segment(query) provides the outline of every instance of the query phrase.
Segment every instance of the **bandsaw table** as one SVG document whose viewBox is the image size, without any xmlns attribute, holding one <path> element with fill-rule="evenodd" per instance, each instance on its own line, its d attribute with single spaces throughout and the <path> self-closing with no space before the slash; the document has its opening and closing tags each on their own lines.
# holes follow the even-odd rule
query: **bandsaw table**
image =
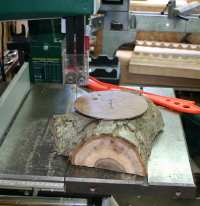
<svg viewBox="0 0 200 206">
<path fill-rule="evenodd" d="M 37 85 L 36 83 L 30 90 L 26 96 L 17 114 L 13 119 L 10 127 L 4 138 L 0 147 L 0 189 L 33 191 L 37 194 L 44 192 L 67 194 L 81 194 L 86 196 L 97 195 L 113 195 L 117 194 L 136 195 L 161 195 L 172 198 L 193 198 L 195 195 L 195 186 L 190 165 L 184 134 L 179 115 L 173 112 L 160 108 L 165 122 L 164 132 L 159 136 L 154 144 L 148 167 L 148 178 L 143 178 L 132 175 L 116 173 L 104 170 L 95 169 L 71 166 L 67 159 L 57 155 L 54 151 L 54 143 L 48 124 L 53 114 L 61 114 L 72 110 L 76 92 L 74 86 Z M 143 90 L 165 95 L 174 96 L 173 89 L 146 88 Z M 25 75 L 29 82 L 28 69 L 28 64 L 25 64 L 22 71 L 16 75 Z M 86 92 L 79 88 L 78 95 Z M 23 84 L 26 79 L 23 78 Z M 15 78 L 21 79 L 17 76 Z"/>
</svg>

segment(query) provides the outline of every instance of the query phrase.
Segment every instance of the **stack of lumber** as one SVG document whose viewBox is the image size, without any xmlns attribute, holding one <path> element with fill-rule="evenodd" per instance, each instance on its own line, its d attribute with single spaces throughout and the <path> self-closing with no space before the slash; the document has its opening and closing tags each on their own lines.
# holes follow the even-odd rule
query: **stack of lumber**
<svg viewBox="0 0 200 206">
<path fill-rule="evenodd" d="M 123 51 L 119 52 L 118 55 L 121 61 L 122 69 L 121 79 L 121 83 L 132 83 L 146 85 L 167 86 L 171 87 L 194 88 L 200 88 L 200 45 L 189 44 L 173 43 L 166 42 L 146 41 L 137 41 L 136 46 L 133 52 L 124 54 Z M 129 56 L 129 58 L 126 62 L 124 56 Z"/>
</svg>

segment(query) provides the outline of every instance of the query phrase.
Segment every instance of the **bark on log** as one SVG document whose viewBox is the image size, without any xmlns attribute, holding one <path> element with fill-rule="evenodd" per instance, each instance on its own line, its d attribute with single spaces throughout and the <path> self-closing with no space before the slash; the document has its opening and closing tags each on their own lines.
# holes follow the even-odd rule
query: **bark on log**
<svg viewBox="0 0 200 206">
<path fill-rule="evenodd" d="M 135 174 L 143 176 L 147 176 L 147 164 L 151 151 L 153 142 L 156 137 L 163 128 L 164 124 L 161 114 L 157 107 L 152 102 L 148 101 L 148 110 L 141 116 L 131 120 L 125 120 L 111 121 L 99 120 L 86 117 L 75 112 L 54 116 L 52 120 L 52 132 L 54 133 L 56 150 L 59 155 L 68 156 L 74 166 L 75 165 L 100 168 L 126 173 Z"/>
</svg>

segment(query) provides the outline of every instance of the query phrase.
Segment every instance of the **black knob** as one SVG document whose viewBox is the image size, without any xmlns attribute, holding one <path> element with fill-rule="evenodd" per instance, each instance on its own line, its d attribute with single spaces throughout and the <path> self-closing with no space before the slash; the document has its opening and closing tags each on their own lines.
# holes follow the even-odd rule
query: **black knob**
<svg viewBox="0 0 200 206">
<path fill-rule="evenodd" d="M 114 30 L 119 31 L 123 30 L 123 24 L 121 24 L 121 23 L 116 21 L 112 21 L 111 24 L 111 30 Z"/>
</svg>

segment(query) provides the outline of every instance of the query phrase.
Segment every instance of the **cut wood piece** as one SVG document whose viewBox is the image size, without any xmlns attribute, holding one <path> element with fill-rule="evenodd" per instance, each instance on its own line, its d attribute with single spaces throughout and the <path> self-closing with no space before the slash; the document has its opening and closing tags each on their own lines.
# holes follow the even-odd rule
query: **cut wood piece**
<svg viewBox="0 0 200 206">
<path fill-rule="evenodd" d="M 199 58 L 200 54 L 199 45 L 183 44 L 167 42 L 143 41 L 137 41 L 137 46 L 136 46 L 131 59 L 129 67 L 129 72 L 133 74 L 146 75 L 164 76 L 171 77 L 175 77 L 195 79 L 200 79 L 200 62 Z"/>
<path fill-rule="evenodd" d="M 129 65 L 133 55 L 133 51 L 127 51 L 121 50 L 117 52 L 117 57 L 119 58 L 120 62 L 121 71 L 120 76 L 120 84 L 132 84 L 137 85 L 154 86 L 158 86 L 169 87 L 185 89 L 195 89 L 195 90 L 200 88 L 200 83 L 199 79 L 193 79 L 185 77 L 186 78 L 178 77 L 172 77 L 164 76 L 140 74 L 129 73 Z"/>
<path fill-rule="evenodd" d="M 139 54 L 139 55 L 134 53 L 130 62 L 129 67 L 129 72 L 133 74 L 137 74 L 150 75 L 158 76 L 177 77 L 195 79 L 200 79 L 200 60 L 197 58 L 179 58 L 171 57 L 167 58 L 156 56 L 156 57 L 151 55 Z"/>
<path fill-rule="evenodd" d="M 167 49 L 166 44 L 164 48 L 153 46 L 155 47 L 145 46 L 136 46 L 134 50 L 135 53 L 140 53 L 155 54 L 166 56 L 172 55 L 174 56 L 178 56 L 195 57 L 200 57 L 200 51 L 194 50 L 189 49 L 191 50 L 181 48 L 181 49 L 172 48 L 168 48 Z"/>
<path fill-rule="evenodd" d="M 170 42 L 154 41 L 147 41 L 137 40 L 136 42 L 136 46 L 151 47 L 165 48 L 172 49 L 178 49 L 193 50 L 200 51 L 200 45 L 198 44 L 188 44 L 180 43 Z"/>
<path fill-rule="evenodd" d="M 200 44 L 200 35 L 197 33 L 188 34 L 175 32 L 137 32 L 137 34 L 136 39 L 138 40 L 155 41 L 173 42 L 182 42 L 186 41 L 191 44 Z"/>
<path fill-rule="evenodd" d="M 103 92 L 94 92 L 84 95 L 78 98 L 75 102 L 75 109 L 80 113 L 87 116 L 98 119 L 110 120 L 131 119 L 139 116 L 146 112 L 148 105 L 146 101 L 143 96 L 141 96 L 131 93 L 119 91 L 105 91 Z"/>
<path fill-rule="evenodd" d="M 141 1 L 135 0 L 131 0 L 130 5 L 130 10 L 133 11 L 142 11 L 157 12 L 161 12 L 166 6 L 169 0 L 151 0 Z M 187 5 L 187 1 L 185 0 L 178 0 L 176 2 L 178 7 L 179 6 L 183 6 Z"/>
<path fill-rule="evenodd" d="M 55 138 L 55 146 L 56 150 L 59 155 L 68 156 L 74 166 L 75 165 L 100 168 L 126 173 L 139 175 L 143 176 L 147 175 L 147 167 L 148 159 L 150 155 L 153 143 L 158 134 L 160 133 L 164 125 L 162 117 L 160 112 L 154 104 L 147 99 L 148 105 L 148 109 L 142 116 L 129 120 L 108 121 L 89 118 L 75 112 L 62 115 L 57 115 L 53 117 L 51 128 Z"/>
<path fill-rule="evenodd" d="M 181 42 L 184 37 L 185 36 L 181 33 L 173 32 L 138 32 L 136 36 L 137 41 L 138 40 L 152 41 L 156 41 L 173 42 Z"/>
</svg>

